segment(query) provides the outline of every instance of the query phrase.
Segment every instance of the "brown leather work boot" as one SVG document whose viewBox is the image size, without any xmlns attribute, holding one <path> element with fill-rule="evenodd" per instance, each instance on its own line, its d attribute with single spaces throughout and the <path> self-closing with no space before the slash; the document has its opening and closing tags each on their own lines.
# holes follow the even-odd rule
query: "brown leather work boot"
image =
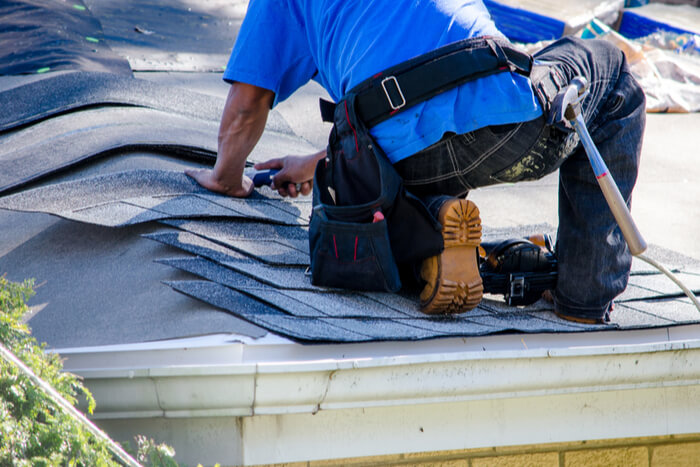
<svg viewBox="0 0 700 467">
<path fill-rule="evenodd" d="M 478 209 L 473 202 L 454 198 L 444 203 L 439 212 L 438 219 L 442 226 L 442 233 L 444 241 L 444 249 L 442 253 L 424 260 L 421 266 L 421 277 L 427 282 L 420 295 L 421 311 L 427 314 L 458 313 L 469 311 L 480 303 L 483 293 L 483 285 L 479 270 L 477 250 L 481 240 L 481 223 Z"/>
</svg>

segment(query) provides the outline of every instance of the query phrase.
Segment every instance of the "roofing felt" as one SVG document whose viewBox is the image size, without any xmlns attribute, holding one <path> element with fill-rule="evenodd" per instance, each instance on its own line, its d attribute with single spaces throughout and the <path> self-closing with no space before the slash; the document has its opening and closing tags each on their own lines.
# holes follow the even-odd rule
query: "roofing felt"
<svg viewBox="0 0 700 467">
<path fill-rule="evenodd" d="M 201 0 L 194 2 L 175 2 L 167 0 L 125 0 L 115 1 L 85 0 L 86 4 L 96 17 L 110 19 L 102 22 L 104 33 L 113 50 L 126 58 L 134 71 L 174 70 L 183 71 L 221 71 L 230 51 L 247 8 L 248 0 Z"/>
<path fill-rule="evenodd" d="M 69 221 L 41 214 L 31 214 L 0 210 L 0 272 L 15 282 L 34 277 L 36 294 L 29 302 L 31 310 L 27 317 L 34 337 L 54 348 L 124 344 L 220 333 L 257 337 L 267 335 L 267 331 L 205 303 L 174 292 L 161 282 L 193 279 L 190 275 L 168 266 L 157 263 L 158 259 L 188 255 L 141 236 L 164 227 L 149 223 L 117 228 L 111 228 Z"/>
<path fill-rule="evenodd" d="M 130 76 L 132 72 L 127 61 L 122 57 L 114 53 L 104 40 L 101 24 L 80 0 L 73 0 L 69 2 L 50 2 L 31 0 L 4 0 L 0 5 L 0 75 L 29 74 L 66 69 L 108 72 Z"/>
</svg>

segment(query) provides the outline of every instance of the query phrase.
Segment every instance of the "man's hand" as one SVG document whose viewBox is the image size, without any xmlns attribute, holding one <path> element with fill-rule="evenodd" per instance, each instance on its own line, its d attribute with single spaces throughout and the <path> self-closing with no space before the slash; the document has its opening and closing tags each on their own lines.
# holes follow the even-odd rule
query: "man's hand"
<svg viewBox="0 0 700 467">
<path fill-rule="evenodd" d="M 185 174 L 192 178 L 203 187 L 211 191 L 234 197 L 246 197 L 250 195 L 254 188 L 252 180 L 244 174 L 238 183 L 232 183 L 222 180 L 217 177 L 212 169 L 186 169 Z"/>
<path fill-rule="evenodd" d="M 289 196 L 295 198 L 300 194 L 307 195 L 311 193 L 313 184 L 313 177 L 317 161 L 324 157 L 326 153 L 324 150 L 317 153 L 305 156 L 288 156 L 272 159 L 265 162 L 255 164 L 255 170 L 276 169 L 280 171 L 275 175 L 271 188 L 276 189 L 281 196 Z"/>
</svg>

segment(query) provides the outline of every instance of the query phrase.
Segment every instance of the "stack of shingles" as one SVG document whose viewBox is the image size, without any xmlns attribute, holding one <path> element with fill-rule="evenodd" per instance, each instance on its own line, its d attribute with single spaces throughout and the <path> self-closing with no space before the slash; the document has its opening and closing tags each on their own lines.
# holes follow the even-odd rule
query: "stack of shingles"
<svg viewBox="0 0 700 467">
<path fill-rule="evenodd" d="M 307 271 L 308 253 L 306 230 L 300 227 L 205 220 L 165 221 L 182 231 L 151 234 L 149 238 L 191 253 L 195 257 L 163 260 L 164 263 L 207 280 L 168 283 L 174 289 L 229 311 L 260 326 L 281 334 L 305 341 L 353 342 L 383 340 L 408 340 L 452 336 L 471 336 L 511 331 L 526 332 L 567 332 L 597 329 L 602 327 L 578 325 L 561 321 L 551 313 L 551 306 L 541 301 L 529 307 L 519 308 L 506 307 L 500 300 L 484 300 L 477 309 L 465 314 L 432 318 L 419 312 L 415 293 L 392 294 L 368 292 L 352 292 L 320 288 L 311 284 Z M 619 299 L 611 328 L 632 328 L 670 325 L 698 321 L 700 317 L 688 301 L 682 299 L 672 283 L 640 263 L 635 265 L 631 287 Z M 691 288 L 700 289 L 700 269 L 696 261 L 685 273 L 678 271 Z M 486 230 L 488 236 L 502 238 L 514 232 Z"/>
</svg>

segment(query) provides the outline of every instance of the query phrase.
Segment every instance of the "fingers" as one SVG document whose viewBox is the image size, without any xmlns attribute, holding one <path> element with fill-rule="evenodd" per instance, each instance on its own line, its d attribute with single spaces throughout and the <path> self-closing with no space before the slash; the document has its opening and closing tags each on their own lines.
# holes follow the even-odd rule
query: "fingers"
<svg viewBox="0 0 700 467">
<path fill-rule="evenodd" d="M 298 192 L 295 184 L 289 183 L 286 186 L 287 192 L 289 197 L 295 198 L 298 197 Z"/>
<path fill-rule="evenodd" d="M 291 176 L 283 170 L 273 177 L 271 188 L 276 189 L 281 196 L 285 197 L 290 196 L 288 197 L 296 198 L 300 193 L 305 195 L 309 194 L 309 190 L 303 188 L 304 183 L 296 184 Z"/>
<path fill-rule="evenodd" d="M 250 195 L 254 188 L 252 180 L 244 174 L 239 181 L 223 182 L 217 179 L 212 169 L 186 169 L 185 174 L 196 181 L 201 186 L 211 191 L 234 197 L 246 197 Z"/>
<path fill-rule="evenodd" d="M 277 190 L 280 195 L 284 197 L 290 196 L 294 198 L 298 196 L 297 188 L 295 184 L 289 181 L 287 177 L 280 177 L 278 173 L 273 179 L 271 186 L 272 190 Z"/>
<path fill-rule="evenodd" d="M 284 158 L 275 158 L 267 161 L 261 162 L 254 164 L 254 168 L 257 170 L 272 169 L 282 169 L 284 165 Z"/>
<path fill-rule="evenodd" d="M 274 189 L 282 188 L 286 189 L 290 185 L 294 184 L 289 176 L 286 171 L 282 170 L 274 175 L 272 179 L 272 183 L 271 187 Z"/>
<path fill-rule="evenodd" d="M 291 179 L 285 166 L 288 157 L 283 157 L 281 158 L 276 158 L 263 162 L 254 164 L 254 168 L 257 170 L 274 169 L 279 169 L 279 172 L 272 178 L 272 182 L 270 186 L 273 190 L 277 190 L 281 196 L 285 197 L 288 196 L 295 197 L 299 194 L 296 191 L 295 187 L 290 190 L 289 187 L 292 186 Z"/>
<path fill-rule="evenodd" d="M 212 190 L 212 184 L 210 183 L 211 175 L 211 169 L 186 169 L 185 174 L 189 177 L 195 180 L 198 184 L 207 189 Z"/>
<path fill-rule="evenodd" d="M 184 173 L 191 178 L 192 178 L 196 180 L 197 173 L 205 169 L 185 169 Z"/>
<path fill-rule="evenodd" d="M 276 158 L 263 162 L 257 163 L 253 166 L 256 170 L 275 169 L 279 169 L 279 172 L 273 177 L 271 188 L 278 191 L 281 196 L 297 198 L 300 194 L 306 196 L 311 194 L 313 185 L 312 182 L 313 172 L 317 158 L 304 157 L 300 156 L 286 156 L 284 157 Z M 308 180 L 301 182 L 298 180 L 303 180 L 308 177 Z"/>
<path fill-rule="evenodd" d="M 280 195 L 284 197 L 290 197 L 295 198 L 299 196 L 299 194 L 306 196 L 311 194 L 313 186 L 312 181 L 308 181 L 300 184 L 295 184 L 288 182 L 277 188 L 273 185 L 272 188 L 277 190 Z"/>
<path fill-rule="evenodd" d="M 312 181 L 308 181 L 301 184 L 300 191 L 302 195 L 307 196 L 312 192 Z"/>
<path fill-rule="evenodd" d="M 207 178 L 208 174 L 211 170 L 209 169 L 199 168 L 201 169 L 187 169 L 185 170 L 185 174 L 190 177 L 197 181 Z"/>
</svg>

